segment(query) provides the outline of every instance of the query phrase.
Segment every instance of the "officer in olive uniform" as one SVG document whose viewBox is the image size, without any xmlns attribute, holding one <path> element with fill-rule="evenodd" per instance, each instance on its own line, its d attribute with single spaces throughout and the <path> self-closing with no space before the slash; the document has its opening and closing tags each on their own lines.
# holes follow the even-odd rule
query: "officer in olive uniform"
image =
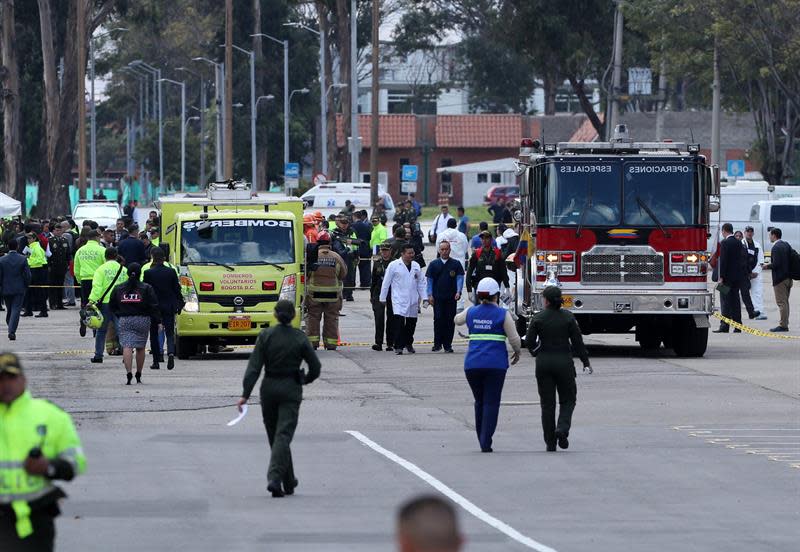
<svg viewBox="0 0 800 552">
<path fill-rule="evenodd" d="M 386 346 L 386 351 L 393 351 L 395 330 L 391 299 L 389 295 L 385 304 L 380 302 L 380 293 L 385 274 L 388 266 L 392 261 L 392 244 L 387 240 L 380 244 L 380 255 L 374 262 L 371 277 L 370 297 L 375 321 L 375 343 L 371 348 L 376 351 L 381 351 L 385 332 Z"/>
<path fill-rule="evenodd" d="M 302 399 L 302 386 L 312 382 L 319 377 L 321 365 L 306 336 L 299 330 L 290 326 L 295 316 L 295 307 L 290 301 L 282 300 L 276 304 L 275 315 L 279 324 L 261 331 L 249 360 L 243 382 L 243 393 L 237 404 L 241 412 L 264 368 L 264 376 L 260 389 L 260 397 L 263 420 L 271 449 L 271 453 L 267 476 L 268 482 L 267 490 L 275 497 L 293 494 L 298 484 L 294 471 L 290 447 L 298 421 L 300 404 Z M 307 375 L 300 367 L 303 361 L 309 366 Z"/>
<path fill-rule="evenodd" d="M 307 298 L 306 303 L 307 309 L 306 332 L 314 349 L 318 348 L 320 337 L 320 323 L 324 314 L 324 322 L 322 332 L 325 349 L 336 350 L 338 342 L 338 319 L 342 304 L 342 282 L 348 275 L 349 271 L 341 256 L 330 249 L 331 238 L 327 231 L 321 231 L 317 237 L 317 248 L 316 261 L 309 266 L 309 275 L 307 279 Z"/>
<path fill-rule="evenodd" d="M 571 312 L 561 309 L 562 301 L 561 290 L 555 286 L 547 286 L 542 293 L 545 308 L 532 318 L 526 334 L 526 344 L 532 355 L 536 357 L 536 375 L 542 413 L 542 425 L 547 451 L 556 451 L 556 441 L 563 450 L 569 447 L 568 437 L 577 394 L 573 356 L 573 350 L 582 361 L 584 372 L 592 372 L 588 356 L 577 321 Z M 556 424 L 556 392 L 558 393 L 560 411 Z"/>
</svg>

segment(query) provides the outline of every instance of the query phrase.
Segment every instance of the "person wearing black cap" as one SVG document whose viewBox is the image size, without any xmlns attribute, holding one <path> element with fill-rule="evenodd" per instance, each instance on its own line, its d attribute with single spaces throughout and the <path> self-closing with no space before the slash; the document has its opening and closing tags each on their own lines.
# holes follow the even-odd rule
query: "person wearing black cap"
<svg viewBox="0 0 800 552">
<path fill-rule="evenodd" d="M 267 490 L 275 497 L 293 494 L 298 484 L 294 471 L 290 446 L 297 426 L 303 386 L 312 382 L 320 376 L 321 364 L 308 339 L 302 331 L 292 327 L 291 323 L 295 316 L 295 307 L 290 301 L 282 300 L 275 305 L 275 316 L 279 324 L 262 330 L 258 336 L 244 376 L 242 394 L 237 404 L 240 412 L 248 400 L 263 370 L 264 374 L 260 389 L 260 398 L 263 420 L 271 450 L 267 476 L 268 482 Z M 300 369 L 303 361 L 308 365 L 308 373 Z"/>
<path fill-rule="evenodd" d="M 132 375 L 133 350 L 135 350 L 137 367 L 135 376 L 137 383 L 141 383 L 141 377 L 145 358 L 146 346 L 150 333 L 151 319 L 156 319 L 160 324 L 161 318 L 158 301 L 154 289 L 148 284 L 140 281 L 142 269 L 138 263 L 128 265 L 128 281 L 117 286 L 112 293 L 110 303 L 110 308 L 113 314 L 118 318 L 119 336 L 119 341 L 123 349 L 123 360 L 126 371 L 127 385 L 131 385 Z"/>
<path fill-rule="evenodd" d="M 392 261 L 392 244 L 387 240 L 379 245 L 380 255 L 373 263 L 371 278 L 370 294 L 375 323 L 375 341 L 371 348 L 376 351 L 382 351 L 385 332 L 386 346 L 386 351 L 393 351 L 395 332 L 394 319 L 390 295 L 387 296 L 386 304 L 380 302 L 380 292 L 388 266 Z"/>
<path fill-rule="evenodd" d="M 544 438 L 548 451 L 556 451 L 556 443 L 564 450 L 570 445 L 568 439 L 577 393 L 573 355 L 573 350 L 582 361 L 584 372 L 592 372 L 588 356 L 577 321 L 572 313 L 561 308 L 563 301 L 561 291 L 557 286 L 548 286 L 543 290 L 542 295 L 545 308 L 534 316 L 529 325 L 526 336 L 526 346 L 536 358 L 536 376 L 542 414 L 541 415 Z M 560 407 L 558 419 L 556 423 L 556 393 L 557 391 Z"/>
<path fill-rule="evenodd" d="M 0 358 L 0 466 L 0 549 L 4 552 L 49 552 L 53 550 L 55 537 L 54 519 L 60 514 L 58 502 L 67 495 L 52 482 L 59 480 L 69 481 L 86 470 L 86 461 L 77 432 L 70 416 L 51 402 L 35 398 L 26 389 L 26 379 L 18 357 L 10 353 L 1 353 Z"/>
</svg>

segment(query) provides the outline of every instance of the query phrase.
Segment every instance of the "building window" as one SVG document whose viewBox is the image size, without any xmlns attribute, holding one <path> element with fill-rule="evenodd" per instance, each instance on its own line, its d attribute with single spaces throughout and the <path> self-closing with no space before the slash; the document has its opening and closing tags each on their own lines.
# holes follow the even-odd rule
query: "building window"
<svg viewBox="0 0 800 552">
<path fill-rule="evenodd" d="M 499 184 L 502 182 L 501 173 L 492 173 L 491 176 L 491 183 L 494 184 Z"/>
<path fill-rule="evenodd" d="M 483 183 L 487 183 L 488 181 L 488 177 L 487 173 L 478 173 L 477 176 L 477 183 L 481 184 Z"/>
<path fill-rule="evenodd" d="M 452 174 L 448 173 L 440 173 L 441 190 L 440 191 L 441 194 L 451 196 L 453 195 L 452 186 Z M 448 167 L 452 166 L 452 159 L 442 159 L 440 165 L 442 167 Z"/>
</svg>

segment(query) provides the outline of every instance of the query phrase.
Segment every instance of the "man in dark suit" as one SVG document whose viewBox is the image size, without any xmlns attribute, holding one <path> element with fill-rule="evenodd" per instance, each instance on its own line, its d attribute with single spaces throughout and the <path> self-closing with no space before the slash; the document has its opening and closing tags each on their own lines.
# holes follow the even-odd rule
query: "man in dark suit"
<svg viewBox="0 0 800 552">
<path fill-rule="evenodd" d="M 31 272 L 26 257 L 18 251 L 27 247 L 27 240 L 23 239 L 19 241 L 11 237 L 8 242 L 9 253 L 0 258 L 0 287 L 2 291 L 3 301 L 6 306 L 6 320 L 8 327 L 8 336 L 11 341 L 16 339 L 15 333 L 18 326 L 20 315 L 28 287 L 31 281 Z"/>
<path fill-rule="evenodd" d="M 138 238 L 138 234 L 123 235 L 123 239 L 121 239 L 117 246 L 118 254 L 125 260 L 125 264 L 128 265 L 135 263 L 142 265 L 146 263 L 147 261 L 145 244 Z"/>
<path fill-rule="evenodd" d="M 741 242 L 733 236 L 733 228 L 731 223 L 722 224 L 723 239 L 720 243 L 719 270 L 719 283 L 729 288 L 726 293 L 721 293 L 722 315 L 736 322 L 741 323 L 741 313 L 740 290 L 749 272 L 747 268 L 747 254 Z M 722 322 L 719 328 L 715 333 L 728 333 L 730 329 L 728 323 Z M 734 329 L 734 333 L 740 333 L 740 329 Z"/>
<path fill-rule="evenodd" d="M 165 256 L 164 252 L 159 246 L 151 249 L 152 266 L 143 273 L 144 282 L 152 286 L 158 300 L 162 323 L 166 338 L 168 358 L 167 363 L 167 369 L 171 371 L 174 367 L 175 344 L 174 329 L 175 314 L 182 309 L 184 303 L 178 278 L 174 268 L 164 266 Z M 151 347 L 154 359 L 151 369 L 160 369 L 159 363 L 164 361 L 159 342 L 159 324 L 154 321 L 151 325 L 150 335 Z"/>
<path fill-rule="evenodd" d="M 780 317 L 780 321 L 778 326 L 769 330 L 773 332 L 784 332 L 788 331 L 789 314 L 789 297 L 793 282 L 790 272 L 790 260 L 792 248 L 788 243 L 782 240 L 782 231 L 778 228 L 773 228 L 770 232 L 770 240 L 773 244 L 771 252 L 771 262 L 764 265 L 764 268 L 771 268 L 773 288 L 777 305 L 779 309 Z"/>
</svg>

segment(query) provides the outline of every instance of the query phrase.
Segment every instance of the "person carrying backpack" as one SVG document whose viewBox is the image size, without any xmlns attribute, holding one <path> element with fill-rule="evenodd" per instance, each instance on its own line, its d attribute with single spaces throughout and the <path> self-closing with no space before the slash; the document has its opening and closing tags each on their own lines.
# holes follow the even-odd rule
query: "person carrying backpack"
<svg viewBox="0 0 800 552">
<path fill-rule="evenodd" d="M 774 294 L 780 314 L 779 325 L 769 331 L 773 332 L 787 332 L 789 328 L 789 316 L 790 312 L 789 301 L 790 292 L 793 284 L 793 279 L 800 279 L 800 255 L 786 242 L 782 240 L 782 231 L 778 228 L 773 228 L 770 232 L 770 240 L 773 244 L 771 254 L 771 262 L 765 264 L 763 268 L 771 268 Z"/>
</svg>

